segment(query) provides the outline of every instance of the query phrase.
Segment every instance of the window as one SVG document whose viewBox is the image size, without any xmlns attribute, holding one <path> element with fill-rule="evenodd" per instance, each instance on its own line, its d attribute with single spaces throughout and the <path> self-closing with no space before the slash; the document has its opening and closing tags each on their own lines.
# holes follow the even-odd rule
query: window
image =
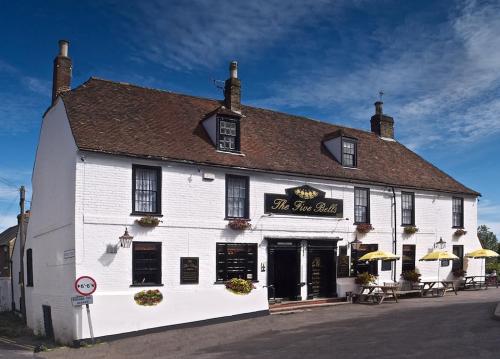
<svg viewBox="0 0 500 359">
<path fill-rule="evenodd" d="M 369 189 L 363 188 L 354 188 L 354 213 L 355 223 L 370 223 L 369 210 Z"/>
<path fill-rule="evenodd" d="M 133 204 L 132 212 L 139 214 L 161 214 L 161 167 L 153 167 L 137 165 L 133 165 L 133 181 L 132 185 L 133 191 L 132 195 L 133 199 Z"/>
<path fill-rule="evenodd" d="M 356 141 L 354 140 L 343 139 L 342 142 L 342 164 L 343 166 L 352 167 L 356 167 L 357 163 L 357 158 L 356 151 L 357 147 L 356 145 Z"/>
<path fill-rule="evenodd" d="M 359 262 L 359 258 L 368 253 L 374 251 L 378 250 L 378 244 L 359 244 L 357 249 L 352 248 L 351 251 L 352 260 L 351 263 L 351 276 L 356 276 L 361 273 L 367 272 L 374 275 L 378 275 L 378 261 L 366 262 Z"/>
<path fill-rule="evenodd" d="M 402 206 L 402 225 L 405 226 L 414 225 L 415 223 L 414 214 L 414 193 L 402 192 L 401 196 Z"/>
<path fill-rule="evenodd" d="M 27 281 L 26 286 L 31 287 L 33 287 L 33 273 L 32 250 L 31 248 L 26 250 L 26 261 L 27 277 Z"/>
<path fill-rule="evenodd" d="M 463 214 L 463 198 L 453 197 L 452 202 L 453 202 L 452 207 L 452 213 L 453 227 L 463 228 L 464 217 Z"/>
<path fill-rule="evenodd" d="M 222 151 L 239 152 L 240 148 L 239 133 L 239 121 L 235 119 L 226 118 L 218 117 L 218 142 L 218 149 Z"/>
<path fill-rule="evenodd" d="M 394 261 L 388 260 L 382 260 L 381 266 L 381 270 L 384 271 L 388 271 L 392 270 L 392 262 Z"/>
<path fill-rule="evenodd" d="M 460 259 L 452 261 L 452 271 L 461 270 L 463 270 L 463 264 L 464 250 L 464 246 L 462 245 L 453 245 L 453 254 L 455 254 Z"/>
<path fill-rule="evenodd" d="M 217 243 L 216 246 L 216 278 L 217 282 L 221 282 L 229 280 L 233 278 L 238 278 L 250 280 L 257 280 L 257 244 L 233 243 Z"/>
<path fill-rule="evenodd" d="M 402 271 L 411 271 L 415 270 L 416 246 L 414 245 L 403 245 L 402 254 Z"/>
<path fill-rule="evenodd" d="M 161 243 L 157 242 L 133 242 L 133 285 L 139 286 L 144 285 L 144 286 L 161 285 L 162 278 L 161 267 Z"/>
<path fill-rule="evenodd" d="M 249 218 L 249 178 L 244 176 L 226 175 L 226 218 Z"/>
</svg>

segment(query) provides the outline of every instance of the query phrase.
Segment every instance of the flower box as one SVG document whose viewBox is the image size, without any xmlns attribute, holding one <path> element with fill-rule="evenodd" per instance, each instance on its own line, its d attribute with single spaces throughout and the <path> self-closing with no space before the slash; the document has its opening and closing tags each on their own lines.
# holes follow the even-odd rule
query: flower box
<svg viewBox="0 0 500 359">
<path fill-rule="evenodd" d="M 156 217 L 150 216 L 146 216 L 136 220 L 136 223 L 144 227 L 154 227 L 158 226 L 161 221 Z"/>
<path fill-rule="evenodd" d="M 359 285 L 366 285 L 375 283 L 377 277 L 367 272 L 363 272 L 363 273 L 358 274 L 356 278 L 355 279 L 355 283 Z"/>
<path fill-rule="evenodd" d="M 410 235 L 414 234 L 419 231 L 418 227 L 412 226 L 407 226 L 405 227 L 404 228 L 404 233 L 408 235 Z"/>
<path fill-rule="evenodd" d="M 458 229 L 454 232 L 454 236 L 459 237 L 460 237 L 466 234 L 468 232 L 463 229 Z"/>
<path fill-rule="evenodd" d="M 371 224 L 365 223 L 361 223 L 356 226 L 356 231 L 363 234 L 367 233 L 375 229 L 373 227 Z"/>
<path fill-rule="evenodd" d="M 249 280 L 241 279 L 237 278 L 233 278 L 225 283 L 226 289 L 234 293 L 235 294 L 249 294 L 255 287 L 251 281 Z"/>
<path fill-rule="evenodd" d="M 418 283 L 420 280 L 420 276 L 422 275 L 414 270 L 407 270 L 409 271 L 404 271 L 401 273 L 401 277 L 406 281 L 413 283 Z"/>
<path fill-rule="evenodd" d="M 161 292 L 158 290 L 144 290 L 134 295 L 134 299 L 137 304 L 143 306 L 153 306 L 158 304 L 163 300 L 163 296 Z"/>
<path fill-rule="evenodd" d="M 251 227 L 251 225 L 250 220 L 242 219 L 232 219 L 234 220 L 230 220 L 228 224 L 228 227 L 234 230 L 243 230 L 250 229 Z"/>
</svg>

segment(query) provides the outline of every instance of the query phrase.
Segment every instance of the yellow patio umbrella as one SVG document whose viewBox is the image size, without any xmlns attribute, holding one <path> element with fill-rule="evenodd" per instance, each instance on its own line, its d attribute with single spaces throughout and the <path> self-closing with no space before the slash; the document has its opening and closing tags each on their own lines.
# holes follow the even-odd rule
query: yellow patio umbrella
<svg viewBox="0 0 500 359">
<path fill-rule="evenodd" d="M 366 261 L 387 260 L 398 260 L 400 257 L 392 253 L 380 250 L 370 252 L 364 255 L 360 258 L 359 257 L 359 261 Z"/>
<path fill-rule="evenodd" d="M 453 254 L 443 250 L 436 250 L 427 254 L 419 260 L 422 261 L 437 261 L 439 262 L 438 269 L 438 286 L 439 288 L 440 276 L 440 271 L 441 261 L 446 260 L 455 260 L 459 259 L 459 257 Z"/>
<path fill-rule="evenodd" d="M 491 250 L 483 248 L 476 250 L 465 255 L 465 256 L 469 258 L 480 259 L 490 258 L 499 257 L 500 255 L 497 253 Z M 483 268 L 484 260 L 481 264 L 481 276 L 483 273 Z"/>
<path fill-rule="evenodd" d="M 362 257 L 358 259 L 358 261 L 363 262 L 369 262 L 381 260 L 399 260 L 400 257 L 392 253 L 380 250 L 370 252 L 362 256 Z M 378 277 L 377 279 L 377 284 L 378 282 Z"/>
</svg>

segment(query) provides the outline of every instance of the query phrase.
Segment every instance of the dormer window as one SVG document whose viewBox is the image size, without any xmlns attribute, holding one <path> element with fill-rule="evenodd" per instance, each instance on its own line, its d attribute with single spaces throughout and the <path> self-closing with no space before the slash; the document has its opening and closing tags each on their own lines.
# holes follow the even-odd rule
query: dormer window
<svg viewBox="0 0 500 359">
<path fill-rule="evenodd" d="M 240 152 L 239 129 L 239 120 L 230 118 L 222 117 L 217 117 L 217 136 L 218 134 L 217 143 L 217 147 L 220 151 L 233 152 Z"/>
<path fill-rule="evenodd" d="M 356 141 L 352 139 L 344 138 L 342 138 L 342 165 L 348 167 L 356 167 L 357 165 L 357 148 Z"/>
</svg>

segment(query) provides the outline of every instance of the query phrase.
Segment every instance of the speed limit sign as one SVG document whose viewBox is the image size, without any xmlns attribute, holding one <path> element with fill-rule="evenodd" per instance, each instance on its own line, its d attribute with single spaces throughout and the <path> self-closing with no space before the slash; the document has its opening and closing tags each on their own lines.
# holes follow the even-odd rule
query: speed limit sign
<svg viewBox="0 0 500 359">
<path fill-rule="evenodd" d="M 84 296 L 88 296 L 95 292 L 97 286 L 96 282 L 92 277 L 88 276 L 81 276 L 75 281 L 75 285 L 74 286 L 76 291 L 80 294 Z"/>
</svg>

